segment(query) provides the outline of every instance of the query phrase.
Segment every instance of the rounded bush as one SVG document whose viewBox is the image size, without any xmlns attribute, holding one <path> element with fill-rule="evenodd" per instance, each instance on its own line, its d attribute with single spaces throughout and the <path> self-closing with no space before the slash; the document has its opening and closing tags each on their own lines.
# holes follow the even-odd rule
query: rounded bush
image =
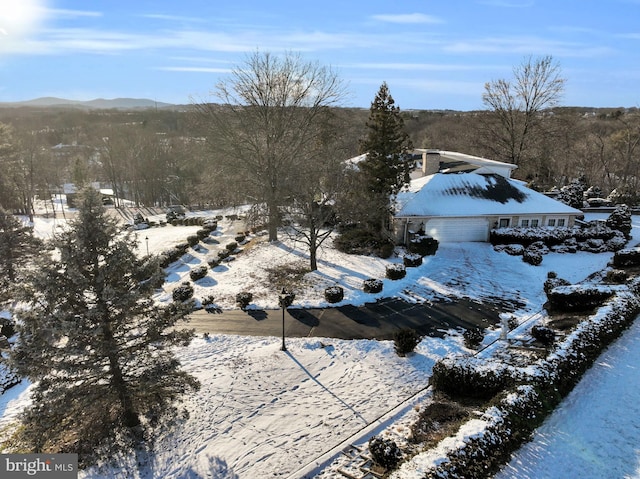
<svg viewBox="0 0 640 479">
<path fill-rule="evenodd" d="M 196 235 L 189 235 L 187 238 L 187 243 L 192 247 L 199 243 L 200 238 Z"/>
<path fill-rule="evenodd" d="M 374 436 L 368 441 L 368 446 L 371 457 L 375 464 L 389 470 L 395 469 L 402 459 L 402 454 L 400 449 L 394 441 L 390 439 L 384 439 L 378 436 Z"/>
<path fill-rule="evenodd" d="M 244 240 L 245 242 L 246 236 L 243 234 L 237 234 L 234 239 L 234 241 L 238 243 L 242 243 Z"/>
<path fill-rule="evenodd" d="M 534 325 L 531 331 L 532 337 L 547 347 L 553 345 L 555 338 L 555 332 L 551 329 L 547 327 L 540 325 Z"/>
<path fill-rule="evenodd" d="M 188 300 L 193 297 L 194 291 L 192 285 L 188 282 L 184 282 L 173 290 L 172 295 L 173 300 L 177 302 L 178 301 L 183 302 Z"/>
<path fill-rule="evenodd" d="M 196 236 L 201 240 L 209 236 L 210 230 L 205 228 L 201 228 L 203 229 L 199 229 L 196 233 Z"/>
<path fill-rule="evenodd" d="M 376 279 L 367 279 L 363 281 L 363 291 L 366 293 L 376 293 L 381 292 L 383 288 L 383 284 L 382 280 Z"/>
<path fill-rule="evenodd" d="M 238 246 L 239 245 L 235 242 L 230 242 L 232 243 L 228 243 L 225 247 L 230 253 L 236 250 Z"/>
<path fill-rule="evenodd" d="M 214 268 L 218 266 L 219 266 L 220 262 L 218 259 L 214 258 L 211 258 L 207 260 L 207 262 L 210 268 Z"/>
<path fill-rule="evenodd" d="M 248 292 L 241 292 L 236 295 L 236 302 L 240 307 L 240 308 L 244 310 L 251 302 L 253 298 L 253 297 L 252 293 Z"/>
<path fill-rule="evenodd" d="M 413 253 L 408 253 L 410 254 L 406 254 L 403 258 L 403 264 L 407 267 L 415 267 L 420 266 L 423 262 L 423 258 L 419 254 Z"/>
<path fill-rule="evenodd" d="M 404 278 L 406 275 L 406 268 L 404 264 L 397 263 L 393 263 L 386 267 L 386 278 L 393 280 L 398 280 Z"/>
<path fill-rule="evenodd" d="M 207 274 L 208 269 L 207 266 L 202 265 L 195 268 L 190 271 L 190 277 L 192 281 L 196 281 L 205 277 Z"/>
<path fill-rule="evenodd" d="M 478 347 L 484 338 L 484 331 L 479 328 L 472 328 L 470 329 L 466 329 L 463 334 L 464 342 L 467 347 L 471 349 L 474 349 Z"/>
<path fill-rule="evenodd" d="M 406 328 L 398 331 L 394 334 L 394 348 L 396 353 L 400 356 L 404 356 L 409 353 L 413 352 L 421 340 L 421 336 L 413 329 Z"/>
<path fill-rule="evenodd" d="M 543 259 L 542 254 L 538 250 L 534 250 L 526 249 L 523 253 L 523 261 L 529 264 L 536 266 L 541 264 Z"/>
<path fill-rule="evenodd" d="M 342 287 L 338 286 L 332 286 L 325 289 L 324 294 L 326 300 L 330 303 L 336 303 L 342 301 L 344 296 L 344 291 Z"/>
<path fill-rule="evenodd" d="M 426 256 L 435 255 L 439 245 L 439 243 L 436 239 L 429 236 L 417 236 L 409 242 L 408 249 L 410 252 L 418 254 L 421 256 Z"/>
</svg>

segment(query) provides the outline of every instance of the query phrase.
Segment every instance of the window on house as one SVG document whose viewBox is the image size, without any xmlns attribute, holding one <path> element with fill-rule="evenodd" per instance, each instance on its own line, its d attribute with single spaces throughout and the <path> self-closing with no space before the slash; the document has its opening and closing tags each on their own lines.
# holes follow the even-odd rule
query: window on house
<svg viewBox="0 0 640 479">
<path fill-rule="evenodd" d="M 510 223 L 510 219 L 508 218 L 502 218 L 500 219 L 499 220 L 499 226 L 500 228 L 504 228 L 509 227 Z"/>
<path fill-rule="evenodd" d="M 529 220 L 527 219 L 522 219 L 520 223 L 520 226 L 524 227 L 528 227 L 529 225 Z"/>
<path fill-rule="evenodd" d="M 557 222 L 557 226 L 561 227 L 565 226 L 565 220 L 563 217 L 562 219 L 558 219 Z"/>
<path fill-rule="evenodd" d="M 531 226 L 534 227 L 538 227 L 539 225 L 539 219 L 532 219 L 531 222 Z"/>
<path fill-rule="evenodd" d="M 552 227 L 555 226 L 556 220 L 554 219 L 549 219 L 548 222 L 548 226 Z"/>
</svg>

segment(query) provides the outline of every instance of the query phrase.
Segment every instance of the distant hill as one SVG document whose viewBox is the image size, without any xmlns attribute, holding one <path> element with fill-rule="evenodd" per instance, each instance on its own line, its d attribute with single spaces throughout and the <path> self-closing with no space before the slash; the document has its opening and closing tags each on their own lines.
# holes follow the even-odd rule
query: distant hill
<svg viewBox="0 0 640 479">
<path fill-rule="evenodd" d="M 0 107 L 68 107 L 92 109 L 129 109 L 162 108 L 171 107 L 175 105 L 147 99 L 121 98 L 111 99 L 96 99 L 88 101 L 83 101 L 71 100 L 53 97 L 44 97 L 36 99 L 18 102 L 0 102 Z"/>
</svg>

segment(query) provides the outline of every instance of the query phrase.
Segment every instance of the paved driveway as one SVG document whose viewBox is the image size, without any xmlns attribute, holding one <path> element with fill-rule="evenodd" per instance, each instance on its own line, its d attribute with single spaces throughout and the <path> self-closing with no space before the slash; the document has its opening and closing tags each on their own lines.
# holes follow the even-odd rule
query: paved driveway
<svg viewBox="0 0 640 479">
<path fill-rule="evenodd" d="M 484 304 L 466 300 L 426 304 L 414 304 L 395 299 L 387 299 L 360 307 L 350 306 L 316 309 L 298 309 L 290 308 L 284 315 L 284 328 L 286 337 L 322 337 L 346 339 L 377 339 L 384 340 L 393 339 L 394 333 L 400 329 L 411 328 L 423 335 L 436 336 L 443 336 L 446 330 L 460 328 L 486 327 L 499 323 L 498 315 L 503 309 L 491 304 Z M 195 329 L 197 333 L 226 334 L 258 336 L 282 336 L 282 310 L 241 310 L 210 312 L 200 310 L 191 314 L 187 327 Z"/>
</svg>

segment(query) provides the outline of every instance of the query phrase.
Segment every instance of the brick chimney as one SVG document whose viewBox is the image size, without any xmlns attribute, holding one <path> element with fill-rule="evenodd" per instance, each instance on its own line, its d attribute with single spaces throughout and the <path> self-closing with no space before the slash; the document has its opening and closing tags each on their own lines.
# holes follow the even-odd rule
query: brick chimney
<svg viewBox="0 0 640 479">
<path fill-rule="evenodd" d="M 440 169 L 440 155 L 439 150 L 425 150 L 422 154 L 422 172 L 423 176 L 431 175 L 437 173 Z"/>
</svg>

